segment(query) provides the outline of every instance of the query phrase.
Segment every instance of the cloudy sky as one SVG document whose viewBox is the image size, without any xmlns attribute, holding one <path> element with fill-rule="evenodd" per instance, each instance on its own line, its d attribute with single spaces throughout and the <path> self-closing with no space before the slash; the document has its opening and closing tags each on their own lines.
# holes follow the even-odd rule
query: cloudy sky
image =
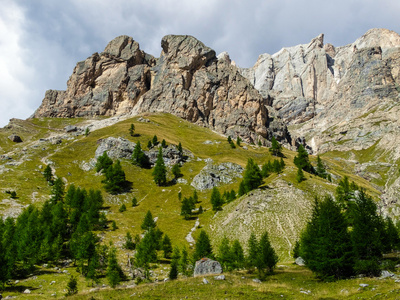
<svg viewBox="0 0 400 300">
<path fill-rule="evenodd" d="M 143 50 L 157 57 L 161 53 L 160 41 L 163 36 L 169 34 L 184 34 L 193 35 L 218 53 L 226 50 L 239 66 L 246 67 L 253 65 L 261 53 L 274 53 L 283 47 L 306 43 L 321 33 L 325 33 L 325 42 L 339 46 L 351 43 L 370 29 L 376 27 L 390 29 L 400 33 L 400 0 L 338 0 L 334 1 L 304 0 L 199 0 L 192 1 L 166 0 L 66 0 L 62 1 L 46 0 L 0 0 L 0 127 L 5 126 L 10 118 L 28 118 L 40 104 L 47 89 L 66 89 L 66 83 L 76 63 L 85 59 L 95 52 L 101 52 L 110 40 L 117 36 L 124 34 L 131 36 L 138 42 Z"/>
</svg>

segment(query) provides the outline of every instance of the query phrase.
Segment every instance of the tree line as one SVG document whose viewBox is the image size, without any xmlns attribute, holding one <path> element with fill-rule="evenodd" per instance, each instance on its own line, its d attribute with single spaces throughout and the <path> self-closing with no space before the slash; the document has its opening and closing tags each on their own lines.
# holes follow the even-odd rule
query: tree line
<svg viewBox="0 0 400 300">
<path fill-rule="evenodd" d="M 336 201 L 329 195 L 325 196 L 323 200 L 316 199 L 314 205 L 311 217 L 295 249 L 295 256 L 300 256 L 305 260 L 306 266 L 312 270 L 319 277 L 325 280 L 331 280 L 345 278 L 358 274 L 373 276 L 379 275 L 381 268 L 380 263 L 383 258 L 383 254 L 400 248 L 400 240 L 398 231 L 390 218 L 384 218 L 378 214 L 376 203 L 365 191 L 357 186 L 354 182 L 350 183 L 346 176 L 339 184 L 336 193 Z"/>
</svg>

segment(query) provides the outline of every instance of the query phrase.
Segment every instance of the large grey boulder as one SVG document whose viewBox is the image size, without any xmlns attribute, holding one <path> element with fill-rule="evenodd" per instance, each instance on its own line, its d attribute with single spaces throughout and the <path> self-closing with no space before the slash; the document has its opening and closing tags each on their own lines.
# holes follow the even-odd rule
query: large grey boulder
<svg viewBox="0 0 400 300">
<path fill-rule="evenodd" d="M 117 138 L 113 137 L 109 137 L 98 141 L 99 145 L 95 153 L 95 157 L 96 159 L 100 156 L 106 151 L 110 158 L 120 159 L 122 158 L 126 159 L 130 159 L 132 155 L 135 145 L 136 144 L 127 140 L 119 137 Z"/>
<path fill-rule="evenodd" d="M 202 258 L 201 260 L 197 261 L 196 262 L 194 272 L 194 277 L 199 276 L 217 274 L 221 274 L 223 270 L 222 269 L 221 264 L 217 261 L 206 258 Z"/>
<path fill-rule="evenodd" d="M 234 179 L 238 178 L 242 178 L 242 175 L 243 169 L 240 165 L 232 163 L 213 164 L 210 162 L 195 176 L 191 184 L 195 189 L 199 190 L 203 190 L 210 189 L 221 184 L 227 184 L 231 183 Z"/>
</svg>

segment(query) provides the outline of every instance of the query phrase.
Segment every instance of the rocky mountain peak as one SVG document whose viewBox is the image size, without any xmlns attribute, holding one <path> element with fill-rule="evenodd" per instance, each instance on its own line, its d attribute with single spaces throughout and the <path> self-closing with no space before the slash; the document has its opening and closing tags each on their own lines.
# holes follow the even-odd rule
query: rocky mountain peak
<svg viewBox="0 0 400 300">
<path fill-rule="evenodd" d="M 161 45 L 162 49 L 161 58 L 171 63 L 176 63 L 178 67 L 183 70 L 198 69 L 204 65 L 210 60 L 215 58 L 215 51 L 208 47 L 203 44 L 202 42 L 191 36 L 185 35 L 168 35 L 162 38 Z"/>
<path fill-rule="evenodd" d="M 120 36 L 111 41 L 101 54 L 95 53 L 84 61 L 78 62 L 68 82 L 66 91 L 48 91 L 41 105 L 32 117 L 89 117 L 99 115 L 135 114 L 145 112 L 162 112 L 171 113 L 199 125 L 208 127 L 234 138 L 240 136 L 244 141 L 251 142 L 266 141 L 274 135 L 279 141 L 289 144 L 291 139 L 285 126 L 276 118 L 273 123 L 269 119 L 265 99 L 240 73 L 237 67 L 231 63 L 230 58 L 218 60 L 214 51 L 192 36 L 182 35 L 166 35 L 161 42 L 162 51 L 160 58 L 156 59 L 141 50 L 138 43 L 128 36 Z"/>
<path fill-rule="evenodd" d="M 359 49 L 372 47 L 376 47 L 378 46 L 385 50 L 391 48 L 396 47 L 400 47 L 400 35 L 393 31 L 387 29 L 381 28 L 375 28 L 369 30 L 361 37 L 355 41 L 352 45 Z"/>
</svg>

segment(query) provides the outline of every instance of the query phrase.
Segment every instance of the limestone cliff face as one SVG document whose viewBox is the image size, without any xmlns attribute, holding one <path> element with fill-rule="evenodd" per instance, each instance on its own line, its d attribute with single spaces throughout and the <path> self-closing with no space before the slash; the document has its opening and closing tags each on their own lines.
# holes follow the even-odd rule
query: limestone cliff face
<svg viewBox="0 0 400 300">
<path fill-rule="evenodd" d="M 241 69 L 241 73 L 267 98 L 279 117 L 288 125 L 290 133 L 295 137 L 306 137 L 307 144 L 316 152 L 324 152 L 332 150 L 366 149 L 384 137 L 388 131 L 395 133 L 398 121 L 396 116 L 399 102 L 399 75 L 400 37 L 397 33 L 384 29 L 372 29 L 352 44 L 340 47 L 323 43 L 323 35 L 316 37 L 308 44 L 285 48 L 273 55 L 262 54 L 254 66 L 248 69 Z M 381 129 L 379 122 L 392 123 L 389 131 Z"/>
<path fill-rule="evenodd" d="M 283 143 L 290 143 L 290 137 L 286 128 L 282 123 L 276 120 L 270 124 L 264 98 L 239 72 L 237 67 L 232 65 L 228 57 L 217 59 L 214 51 L 193 37 L 169 35 L 163 38 L 161 43 L 162 49 L 160 58 L 156 59 L 140 50 L 138 43 L 126 36 L 119 37 L 110 42 L 101 54 L 96 53 L 84 61 L 77 64 L 68 82 L 67 91 L 47 91 L 42 104 L 33 116 L 72 117 L 104 115 L 108 116 L 127 113 L 154 112 L 164 112 L 171 113 L 197 124 L 211 128 L 221 133 L 235 137 L 239 136 L 247 142 L 269 139 L 274 135 Z"/>
<path fill-rule="evenodd" d="M 369 149 L 370 156 L 364 154 L 358 161 L 354 153 L 348 152 L 348 166 L 354 165 L 354 172 L 373 182 L 378 182 L 376 188 L 382 192 L 380 204 L 384 212 L 400 216 L 400 204 L 398 200 L 400 146 L 400 35 L 387 29 L 372 29 L 351 44 L 339 47 L 323 43 L 323 34 L 317 37 L 308 44 L 283 49 L 274 55 L 262 54 L 254 66 L 248 69 L 241 69 L 241 73 L 259 90 L 286 124 L 293 138 L 304 137 L 307 144 L 314 153 L 322 153 L 330 151 L 348 151 Z"/>
</svg>

